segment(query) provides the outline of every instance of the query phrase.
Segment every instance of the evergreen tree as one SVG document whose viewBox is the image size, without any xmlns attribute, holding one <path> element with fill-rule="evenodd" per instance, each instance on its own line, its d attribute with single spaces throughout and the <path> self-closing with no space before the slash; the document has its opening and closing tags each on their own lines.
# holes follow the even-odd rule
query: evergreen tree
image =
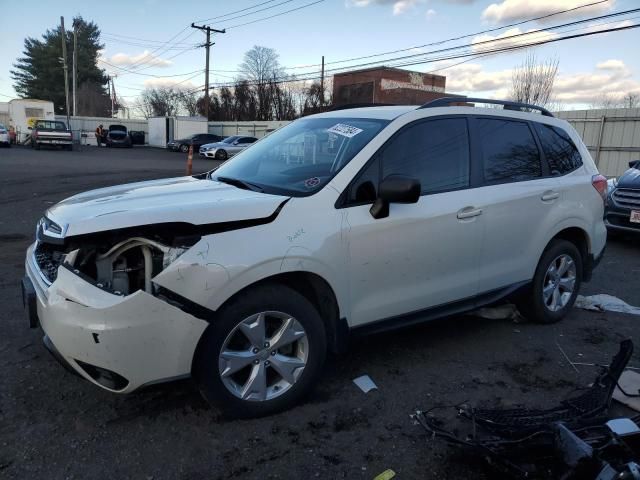
<svg viewBox="0 0 640 480">
<path fill-rule="evenodd" d="M 25 39 L 23 56 L 17 60 L 11 73 L 15 89 L 20 97 L 53 101 L 56 113 L 66 114 L 64 83 L 64 73 L 62 61 L 62 43 L 60 27 L 46 31 L 41 40 L 29 37 Z M 70 29 L 66 31 L 70 93 L 71 96 L 72 57 L 73 53 L 73 27 L 77 26 L 77 94 L 84 93 L 82 98 L 78 95 L 77 102 L 79 115 L 105 116 L 109 114 L 110 102 L 107 89 L 108 77 L 97 65 L 98 51 L 105 47 L 100 42 L 100 31 L 95 23 L 86 21 L 81 17 L 75 17 Z M 85 97 L 93 99 L 85 102 L 81 99 Z"/>
</svg>

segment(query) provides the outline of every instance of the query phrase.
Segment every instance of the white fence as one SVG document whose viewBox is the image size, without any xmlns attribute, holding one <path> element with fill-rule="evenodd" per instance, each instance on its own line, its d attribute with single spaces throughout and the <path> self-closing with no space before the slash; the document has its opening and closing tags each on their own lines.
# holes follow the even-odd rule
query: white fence
<svg viewBox="0 0 640 480">
<path fill-rule="evenodd" d="M 226 121 L 208 121 L 208 133 L 224 136 L 239 135 L 245 135 L 260 138 L 282 126 L 287 125 L 291 121 L 257 121 L 253 122 L 249 121 L 244 122 Z"/>
<path fill-rule="evenodd" d="M 86 143 L 95 144 L 95 131 L 98 125 L 102 124 L 106 131 L 109 125 L 124 125 L 130 131 L 145 131 L 145 141 L 148 141 L 148 133 L 149 131 L 147 119 L 126 119 L 102 117 L 95 117 L 73 116 L 70 119 L 69 126 L 73 134 L 74 141 L 82 143 Z M 66 122 L 68 117 L 62 115 L 56 115 L 54 119 Z"/>
<path fill-rule="evenodd" d="M 582 110 L 559 112 L 555 113 L 556 116 L 570 122 L 582 138 L 588 148 L 600 171 L 607 176 L 620 176 L 627 168 L 630 161 L 640 159 L 640 109 L 623 109 Z"/>
</svg>

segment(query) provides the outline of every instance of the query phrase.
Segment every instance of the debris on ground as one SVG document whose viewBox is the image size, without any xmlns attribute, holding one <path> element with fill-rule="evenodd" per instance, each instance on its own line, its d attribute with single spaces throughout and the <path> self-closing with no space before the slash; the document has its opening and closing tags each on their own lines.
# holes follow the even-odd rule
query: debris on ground
<svg viewBox="0 0 640 480">
<path fill-rule="evenodd" d="M 597 312 L 610 311 L 636 315 L 640 315 L 640 308 L 628 304 L 622 300 L 614 296 L 606 294 L 599 294 L 595 295 L 587 296 L 578 295 L 575 302 L 575 307 Z"/>
<path fill-rule="evenodd" d="M 640 427 L 640 416 L 610 420 L 607 416 L 613 393 L 633 352 L 632 340 L 623 340 L 609 368 L 604 368 L 590 387 L 581 389 L 581 393 L 563 401 L 556 407 L 544 410 L 525 408 L 483 409 L 462 405 L 454 406 L 457 415 L 445 418 L 446 412 L 452 412 L 451 407 L 434 407 L 426 411 L 417 411 L 412 417 L 434 438 L 444 439 L 449 444 L 464 448 L 478 457 L 486 460 L 491 468 L 514 478 L 553 478 L 591 480 L 640 479 Z M 634 385 L 633 390 L 626 394 L 636 394 L 639 388 Z M 440 416 L 433 415 L 435 411 L 446 411 Z"/>
<path fill-rule="evenodd" d="M 375 477 L 374 476 L 374 480 L 390 480 L 396 476 L 396 472 L 391 469 L 386 470 Z"/>
<path fill-rule="evenodd" d="M 524 317 L 520 313 L 516 306 L 513 304 L 505 304 L 491 307 L 484 307 L 470 312 L 469 315 L 492 320 L 509 319 L 516 323 L 521 323 L 525 321 Z"/>
<path fill-rule="evenodd" d="M 622 374 L 614 391 L 613 398 L 617 401 L 635 410 L 640 412 L 640 374 L 634 371 L 626 370 Z"/>
<path fill-rule="evenodd" d="M 377 388 L 376 384 L 373 381 L 368 375 L 363 375 L 356 378 L 352 381 L 365 393 L 367 393 L 372 390 Z"/>
</svg>

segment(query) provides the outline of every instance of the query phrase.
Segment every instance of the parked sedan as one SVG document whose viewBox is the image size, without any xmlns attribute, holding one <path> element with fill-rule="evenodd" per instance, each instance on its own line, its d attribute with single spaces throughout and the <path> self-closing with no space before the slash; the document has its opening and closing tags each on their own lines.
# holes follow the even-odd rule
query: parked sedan
<svg viewBox="0 0 640 480">
<path fill-rule="evenodd" d="M 608 199 L 607 206 L 605 210 L 605 223 L 609 232 L 633 232 L 640 233 L 640 159 L 629 163 L 630 169 L 617 179 L 610 179 L 608 182 Z"/>
<path fill-rule="evenodd" d="M 244 136 L 230 136 L 220 142 L 207 144 L 200 147 L 199 154 L 201 157 L 214 158 L 218 160 L 225 160 L 246 148 L 258 139 L 254 137 Z"/>
<path fill-rule="evenodd" d="M 187 138 L 170 141 L 167 145 L 167 150 L 178 151 L 187 153 L 189 149 L 189 146 L 193 145 L 194 152 L 197 152 L 202 145 L 221 141 L 224 137 L 212 134 L 194 134 Z"/>
<path fill-rule="evenodd" d="M 11 145 L 11 140 L 9 131 L 6 127 L 5 125 L 0 123 L 0 145 L 7 146 L 5 147 L 10 147 Z"/>
<path fill-rule="evenodd" d="M 127 130 L 126 126 L 122 125 L 110 125 L 106 137 L 106 143 L 105 141 L 107 147 L 121 147 L 132 148 L 132 140 Z"/>
</svg>

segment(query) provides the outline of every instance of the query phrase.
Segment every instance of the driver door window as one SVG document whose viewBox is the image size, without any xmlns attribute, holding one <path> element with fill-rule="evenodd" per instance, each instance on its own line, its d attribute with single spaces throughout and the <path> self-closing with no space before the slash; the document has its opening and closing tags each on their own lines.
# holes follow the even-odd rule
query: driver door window
<svg viewBox="0 0 640 480">
<path fill-rule="evenodd" d="M 469 186 L 470 177 L 469 152 L 469 144 L 466 118 L 446 118 L 421 122 L 408 127 L 394 138 L 385 146 L 381 156 L 383 179 L 390 175 L 402 175 L 420 180 L 423 195 L 443 192 L 465 188 Z"/>
</svg>

